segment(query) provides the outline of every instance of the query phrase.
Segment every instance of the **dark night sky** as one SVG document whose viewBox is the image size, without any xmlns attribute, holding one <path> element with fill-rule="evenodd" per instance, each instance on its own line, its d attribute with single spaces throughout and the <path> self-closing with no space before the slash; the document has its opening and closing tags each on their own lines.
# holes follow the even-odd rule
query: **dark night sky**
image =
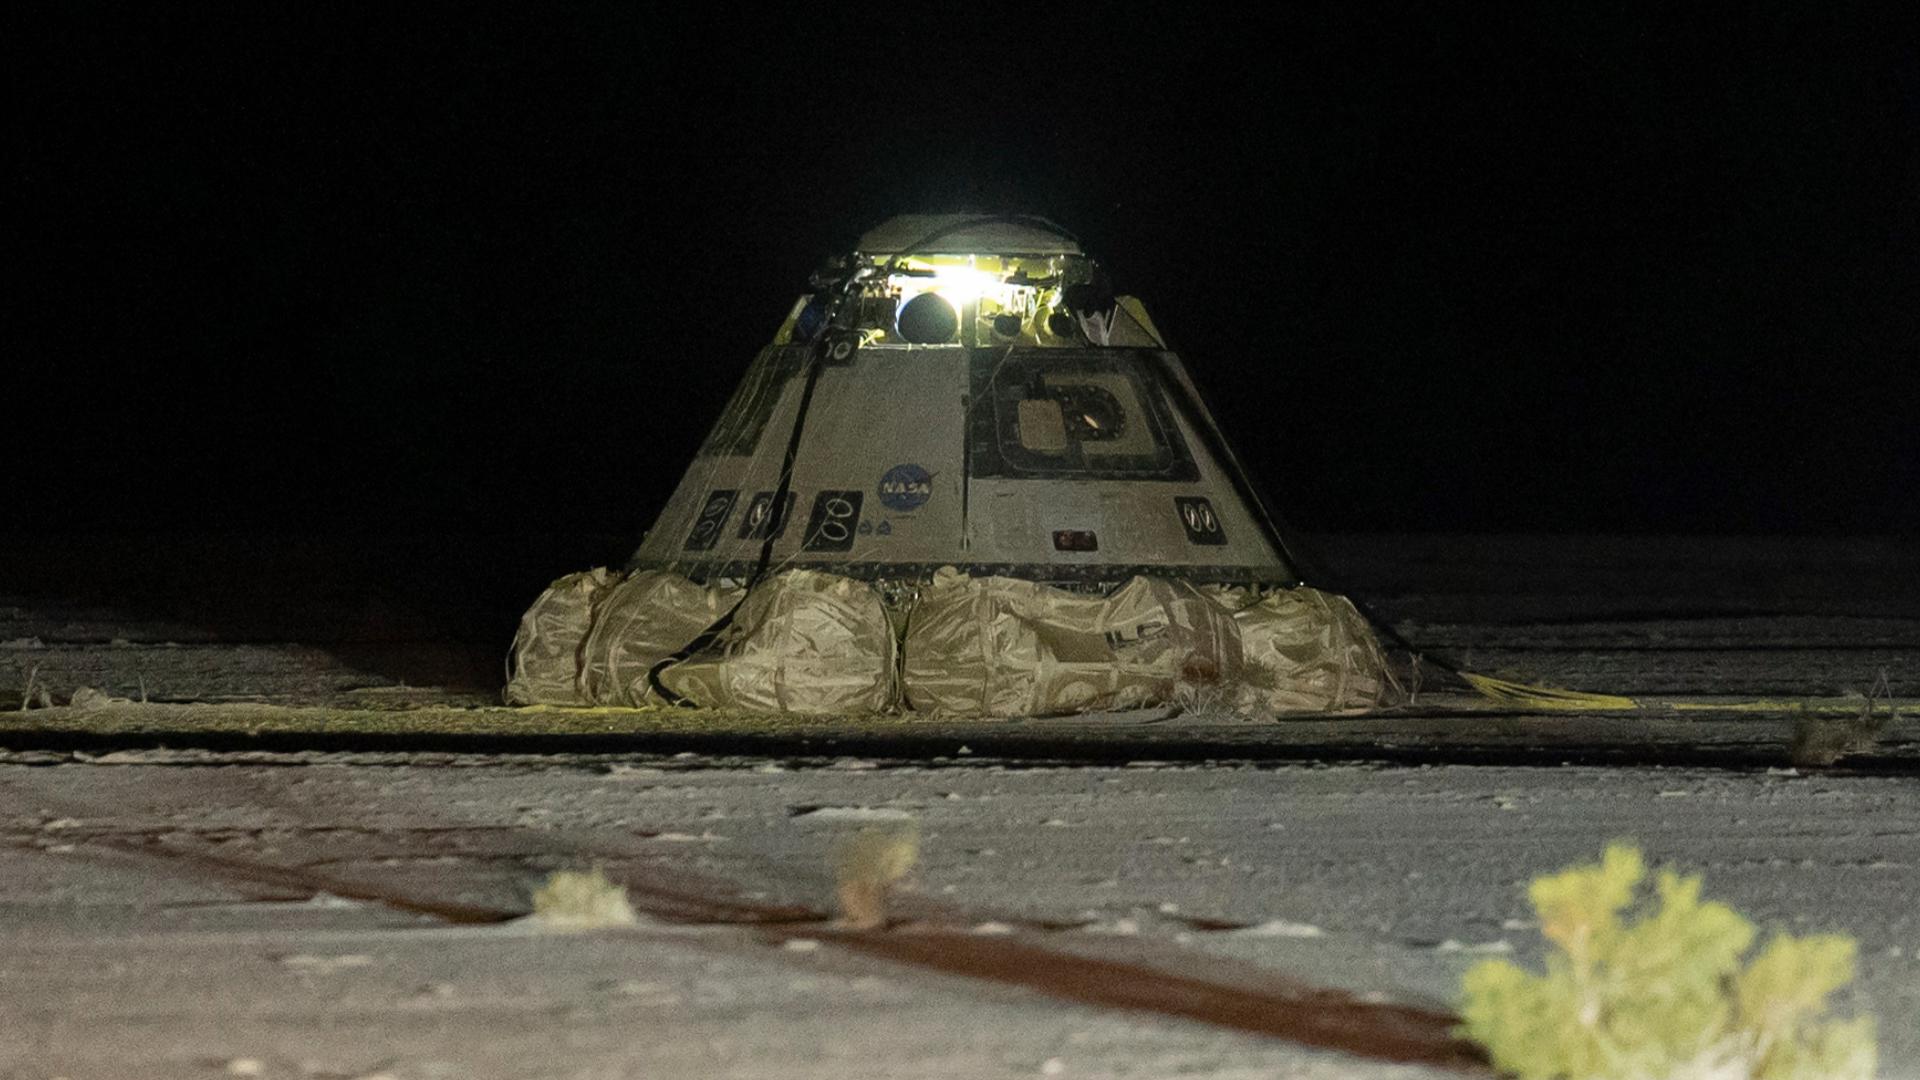
<svg viewBox="0 0 1920 1080">
<path fill-rule="evenodd" d="M 966 207 L 1044 212 L 1077 231 L 1166 327 L 1289 516 L 1309 528 L 1881 532 L 1919 529 L 1920 63 L 1903 28 L 1835 16 L 1823 4 L 1708 22 L 1555 5 L 1496 18 L 1439 6 L 1408 17 L 1339 4 L 1319 14 L 1146 23 L 1050 8 L 960 8 L 914 23 L 875 7 L 826 23 L 669 24 L 626 4 L 603 16 L 473 12 L 428 19 L 300 6 L 239 16 L 50 12 L 9 16 L 15 125 L 9 169 L 14 277 L 7 319 L 8 530 L 643 530 L 737 379 L 819 259 L 893 212 Z"/>
</svg>

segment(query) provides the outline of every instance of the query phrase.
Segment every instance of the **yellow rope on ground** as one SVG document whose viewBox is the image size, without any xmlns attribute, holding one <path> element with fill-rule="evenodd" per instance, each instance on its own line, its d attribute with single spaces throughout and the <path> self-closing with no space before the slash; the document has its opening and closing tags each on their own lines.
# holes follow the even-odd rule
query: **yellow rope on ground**
<svg viewBox="0 0 1920 1080">
<path fill-rule="evenodd" d="M 1858 697 L 1790 700 L 1764 699 L 1741 701 L 1651 701 L 1625 696 L 1582 692 L 1531 685 L 1469 672 L 1458 672 L 1482 696 L 1496 703 L 1540 710 L 1580 711 L 1628 711 L 1652 708 L 1681 711 L 1746 712 L 1773 712 L 1806 711 L 1820 713 L 1859 713 L 1863 706 L 1882 705 L 1894 710 L 1911 707 L 1915 703 L 1890 698 L 1864 699 Z"/>
<path fill-rule="evenodd" d="M 1588 693 L 1530 685 L 1468 672 L 1458 672 L 1482 696 L 1499 703 L 1540 709 L 1616 711 L 1639 709 L 1641 704 L 1637 699 L 1622 696 Z"/>
</svg>

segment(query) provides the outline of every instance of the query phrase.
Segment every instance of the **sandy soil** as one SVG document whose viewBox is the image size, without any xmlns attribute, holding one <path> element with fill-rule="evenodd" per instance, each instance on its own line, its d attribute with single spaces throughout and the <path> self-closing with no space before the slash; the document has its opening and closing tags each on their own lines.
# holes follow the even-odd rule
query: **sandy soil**
<svg viewBox="0 0 1920 1080">
<path fill-rule="evenodd" d="M 1090 956 L 1237 987 L 1264 976 L 1422 1009 L 1445 1009 L 1462 970 L 1485 954 L 1537 961 L 1540 946 L 1521 892 L 1531 874 L 1595 856 L 1607 839 L 1633 837 L 1656 859 L 1706 874 L 1709 890 L 1773 929 L 1850 931 L 1861 940 L 1861 980 L 1846 1004 L 1881 1016 L 1888 1076 L 1920 1075 L 1920 915 L 1920 793 L 1909 779 L 1654 769 L 1295 766 L 1016 767 L 994 763 L 883 767 L 855 758 L 812 767 L 690 759 L 449 757 L 415 763 L 324 754 L 264 764 L 136 752 L 89 763 L 22 760 L 0 766 L 0 952 L 8 1036 L 0 1064 L 17 1076 L 212 1076 L 252 1059 L 277 1076 L 1393 1076 L 1384 1064 L 1146 1010 L 1103 1009 L 1049 995 L 1032 970 L 971 978 L 851 946 L 819 921 L 831 912 L 833 848 L 858 829 L 911 818 L 922 830 L 923 861 L 883 937 L 952 933 L 1036 944 L 1047 967 Z M 558 936 L 509 921 L 547 870 L 597 865 L 628 886 L 648 920 L 636 929 Z"/>
<path fill-rule="evenodd" d="M 1485 714 L 1446 704 L 1397 716 L 1285 722 L 1147 715 L 941 729 L 906 723 L 702 731 L 692 718 L 629 717 L 621 729 L 512 737 L 500 725 L 551 717 L 453 708 L 485 701 L 509 605 L 467 595 L 459 580 L 424 591 L 315 587 L 307 613 L 179 601 L 205 551 L 93 596 L 29 574 L 101 554 L 15 550 L 0 596 L 0 686 L 18 701 L 29 671 L 60 701 L 84 684 L 126 697 L 227 700 L 222 710 L 162 705 L 10 712 L 0 730 L 0 1077 L 1120 1076 L 1371 1077 L 1455 1074 L 1381 1059 L 1446 1060 L 1445 1018 L 1461 971 L 1489 954 L 1536 962 L 1540 947 L 1520 890 L 1526 880 L 1630 837 L 1771 929 L 1848 931 L 1861 941 L 1860 980 L 1843 1005 L 1880 1016 L 1885 1076 L 1920 1076 L 1920 796 L 1920 727 L 1903 718 L 1875 749 L 1825 771 L 1785 767 L 1793 710 L 1582 717 Z M 1920 686 L 1920 564 L 1894 543 L 1348 539 L 1343 569 L 1409 637 L 1522 677 L 1699 702 L 1769 695 L 1793 701 L 1867 689 L 1882 670 L 1902 697 Z M 833 927 L 833 851 L 857 830 L 917 821 L 924 857 L 881 931 Z M 565 935 L 518 920 L 547 871 L 598 865 L 628 889 L 643 917 L 638 927 Z M 436 717 L 482 728 L 427 731 Z"/>
</svg>

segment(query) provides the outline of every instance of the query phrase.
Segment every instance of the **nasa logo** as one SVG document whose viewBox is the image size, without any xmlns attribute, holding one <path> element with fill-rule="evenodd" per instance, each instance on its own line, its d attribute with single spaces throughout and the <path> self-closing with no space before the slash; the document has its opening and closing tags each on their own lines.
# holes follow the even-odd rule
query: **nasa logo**
<svg viewBox="0 0 1920 1080">
<path fill-rule="evenodd" d="M 932 494 L 931 474 L 917 464 L 899 464 L 886 471 L 878 484 L 878 493 L 881 503 L 888 509 L 900 512 L 912 511 L 925 504 Z"/>
</svg>

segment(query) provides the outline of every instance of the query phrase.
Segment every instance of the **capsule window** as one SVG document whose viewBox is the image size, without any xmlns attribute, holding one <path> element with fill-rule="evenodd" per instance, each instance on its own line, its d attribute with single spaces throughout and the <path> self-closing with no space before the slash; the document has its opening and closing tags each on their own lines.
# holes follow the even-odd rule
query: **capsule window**
<svg viewBox="0 0 1920 1080">
<path fill-rule="evenodd" d="M 1153 354 L 1128 350 L 1075 351 L 1015 349 L 1010 351 L 980 350 L 974 361 L 975 391 L 991 407 L 974 412 L 972 475 L 1185 480 L 1198 474 L 1161 395 Z"/>
<path fill-rule="evenodd" d="M 1021 448 L 1035 453 L 1056 455 L 1064 453 L 1070 448 L 1065 418 L 1060 401 L 1050 398 L 1032 399 L 1021 399 L 1017 404 L 1017 438 Z"/>
</svg>

